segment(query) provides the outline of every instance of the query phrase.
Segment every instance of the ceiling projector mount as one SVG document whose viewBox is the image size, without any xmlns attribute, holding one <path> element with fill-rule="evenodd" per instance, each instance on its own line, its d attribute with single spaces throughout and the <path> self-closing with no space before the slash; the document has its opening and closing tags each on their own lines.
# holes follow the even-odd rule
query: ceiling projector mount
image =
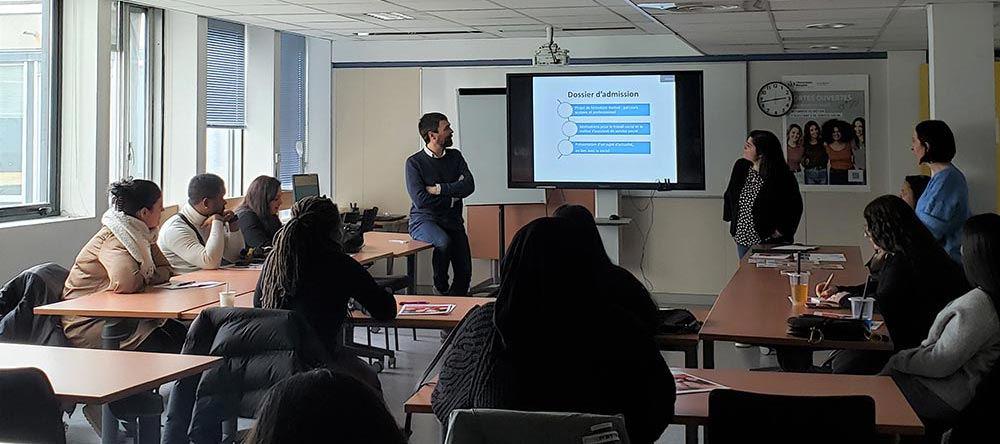
<svg viewBox="0 0 1000 444">
<path fill-rule="evenodd" d="M 546 26 L 547 43 L 539 47 L 536 51 L 533 61 L 533 66 L 564 66 L 569 64 L 569 51 L 561 48 L 554 41 L 552 26 Z"/>
</svg>

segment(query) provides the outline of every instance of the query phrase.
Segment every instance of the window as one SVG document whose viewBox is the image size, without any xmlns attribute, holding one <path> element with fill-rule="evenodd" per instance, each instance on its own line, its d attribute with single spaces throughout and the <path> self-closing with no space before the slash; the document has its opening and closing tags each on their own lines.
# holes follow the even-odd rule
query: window
<svg viewBox="0 0 1000 444">
<path fill-rule="evenodd" d="M 306 118 L 305 88 L 306 48 L 305 38 L 296 34 L 280 33 L 280 96 L 278 166 L 278 177 L 284 189 L 290 190 L 292 186 L 292 176 L 303 172 L 303 165 L 305 152 Z"/>
<path fill-rule="evenodd" d="M 0 1 L 0 220 L 40 217 L 58 214 L 57 171 L 58 133 L 57 87 L 58 74 L 54 64 L 58 59 L 58 33 L 57 0 L 19 0 L 15 1 Z"/>
<path fill-rule="evenodd" d="M 226 181 L 228 196 L 239 196 L 242 191 L 243 163 L 242 159 L 245 122 L 245 29 L 243 25 L 209 18 L 207 31 L 206 102 L 206 171 L 220 176 Z"/>
<path fill-rule="evenodd" d="M 156 70 L 162 66 L 159 57 L 163 53 L 155 49 L 155 42 L 160 41 L 162 17 L 160 11 L 151 8 L 115 2 L 117 25 L 114 29 L 111 77 L 112 94 L 111 107 L 111 134 L 112 148 L 110 158 L 110 181 L 128 177 L 158 180 L 158 169 L 153 166 L 158 163 L 160 151 L 156 148 L 154 120 L 155 104 L 159 104 L 159 91 L 153 86 L 159 74 Z"/>
</svg>

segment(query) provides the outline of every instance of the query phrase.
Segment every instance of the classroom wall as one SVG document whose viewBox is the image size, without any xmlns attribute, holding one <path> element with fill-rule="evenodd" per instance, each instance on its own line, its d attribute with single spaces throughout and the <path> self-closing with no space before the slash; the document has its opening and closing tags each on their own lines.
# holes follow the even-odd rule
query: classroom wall
<svg viewBox="0 0 1000 444">
<path fill-rule="evenodd" d="M 895 147 L 905 147 L 918 116 L 917 95 L 918 69 L 915 63 L 923 58 L 923 52 L 893 54 L 887 59 L 809 61 L 764 61 L 747 63 L 747 87 L 738 102 L 747 106 L 748 129 L 766 129 L 782 135 L 781 119 L 766 116 L 756 107 L 755 96 L 760 86 L 769 81 L 780 80 L 782 75 L 869 74 L 869 122 L 870 144 L 884 149 L 870 153 L 872 181 L 868 192 L 811 192 L 804 195 L 805 210 L 796 240 L 811 243 L 849 245 L 862 245 L 865 253 L 869 252 L 862 235 L 864 206 L 877 195 L 896 192 L 903 175 L 916 173 L 918 168 L 906 157 L 910 152 Z M 671 301 L 708 303 L 726 284 L 737 266 L 736 252 L 726 224 L 722 221 L 722 197 L 637 197 L 622 197 L 620 207 L 621 215 L 633 218 L 634 223 L 621 230 L 622 264 L 650 283 L 652 291 Z M 366 205 L 383 204 L 373 198 L 379 194 L 407 207 L 401 174 L 397 177 L 380 176 L 378 181 L 365 180 L 359 153 L 342 153 L 346 139 L 341 136 L 345 129 L 357 127 L 342 116 L 358 105 L 360 92 L 379 94 L 365 87 L 373 80 L 404 77 L 409 85 L 420 80 L 415 68 L 334 68 L 336 89 L 338 202 L 362 200 Z M 407 108 L 409 113 L 398 119 L 385 119 L 382 131 L 401 132 L 403 141 L 420 144 L 415 135 L 407 135 L 419 111 L 413 111 L 413 91 L 395 97 L 391 109 Z M 379 157 L 385 146 L 363 142 L 366 158 Z M 489 268 L 477 261 L 474 282 L 484 278 Z M 733 140 L 733 161 L 739 156 L 743 140 Z M 434 68 L 438 71 L 452 69 L 465 76 L 469 68 Z M 441 101 L 437 98 L 421 97 L 421 101 Z M 340 174 L 354 175 L 349 181 Z M 335 43 L 334 56 L 337 61 L 337 47 Z M 430 282 L 422 277 L 421 284 Z"/>
</svg>

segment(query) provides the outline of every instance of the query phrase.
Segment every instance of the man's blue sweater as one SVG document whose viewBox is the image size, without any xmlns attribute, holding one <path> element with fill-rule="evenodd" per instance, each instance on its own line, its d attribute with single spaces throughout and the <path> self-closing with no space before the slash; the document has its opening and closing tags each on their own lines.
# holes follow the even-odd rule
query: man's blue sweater
<svg viewBox="0 0 1000 444">
<path fill-rule="evenodd" d="M 472 194 L 475 189 L 473 176 L 460 151 L 453 149 L 446 149 L 442 158 L 433 158 L 422 150 L 412 155 L 405 162 L 405 177 L 407 190 L 412 202 L 410 217 L 411 224 L 423 221 L 432 221 L 445 227 L 458 228 L 463 224 L 462 209 L 462 199 Z M 440 184 L 441 190 L 439 196 L 427 192 L 426 187 Z"/>
</svg>

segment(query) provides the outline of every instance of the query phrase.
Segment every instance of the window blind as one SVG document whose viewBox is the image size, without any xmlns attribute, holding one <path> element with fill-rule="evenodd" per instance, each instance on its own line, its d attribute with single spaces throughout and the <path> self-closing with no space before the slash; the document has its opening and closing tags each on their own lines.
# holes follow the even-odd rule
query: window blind
<svg viewBox="0 0 1000 444">
<path fill-rule="evenodd" d="M 306 104 L 305 97 L 306 43 L 304 36 L 281 32 L 280 38 L 279 147 L 278 177 L 284 189 L 292 189 L 292 175 L 302 173 L 303 169 L 303 155 L 305 151 L 306 116 L 305 108 Z"/>
<path fill-rule="evenodd" d="M 245 128 L 245 32 L 244 25 L 220 20 L 208 19 L 207 42 L 206 121 L 207 126 L 216 127 Z"/>
</svg>

